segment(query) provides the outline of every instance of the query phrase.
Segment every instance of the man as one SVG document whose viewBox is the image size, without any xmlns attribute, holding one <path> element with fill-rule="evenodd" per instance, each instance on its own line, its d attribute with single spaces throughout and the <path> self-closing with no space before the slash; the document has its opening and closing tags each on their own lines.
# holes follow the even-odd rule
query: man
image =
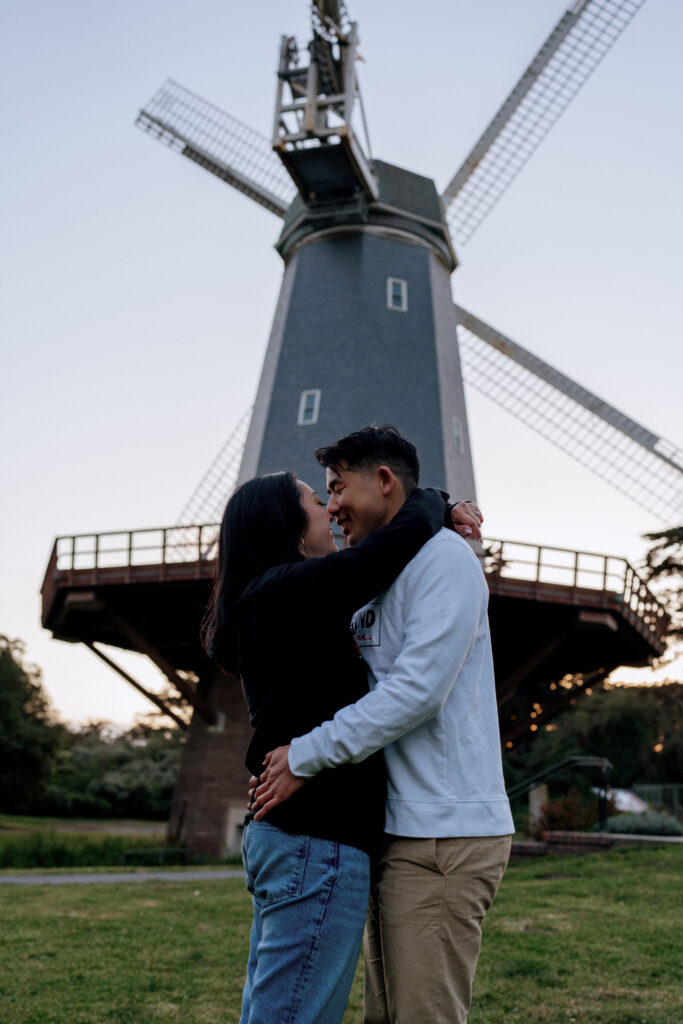
<svg viewBox="0 0 683 1024">
<path fill-rule="evenodd" d="M 269 755 L 255 795 L 261 817 L 323 768 L 363 759 L 381 747 L 385 749 L 388 783 L 384 844 L 376 861 L 365 943 L 365 1024 L 460 1024 L 466 1022 L 481 939 L 481 922 L 495 895 L 508 859 L 513 825 L 503 782 L 494 680 L 487 615 L 487 586 L 476 556 L 462 539 L 445 528 L 424 546 L 388 590 L 356 613 L 351 626 L 368 668 L 371 692 L 304 736 Z M 391 427 L 368 427 L 315 452 L 327 472 L 328 510 L 352 546 L 393 518 L 418 482 L 419 464 L 415 447 Z M 330 652 L 329 671 L 334 672 L 334 651 Z"/>
</svg>

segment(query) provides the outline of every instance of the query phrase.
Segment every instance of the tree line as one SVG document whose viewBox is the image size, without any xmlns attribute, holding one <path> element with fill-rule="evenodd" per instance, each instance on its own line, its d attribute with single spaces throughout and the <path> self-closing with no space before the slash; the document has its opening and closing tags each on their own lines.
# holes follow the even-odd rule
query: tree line
<svg viewBox="0 0 683 1024">
<path fill-rule="evenodd" d="M 531 741 L 504 754 L 505 779 L 509 786 L 573 755 L 607 757 L 613 765 L 609 780 L 612 787 L 628 788 L 638 783 L 683 783 L 683 683 L 668 682 L 657 685 L 608 686 L 581 697 L 575 705 L 556 717 L 537 733 Z M 569 776 L 555 787 L 561 790 L 573 785 L 590 786 L 594 781 L 586 774 Z"/>
<path fill-rule="evenodd" d="M 0 635 L 0 811 L 7 813 L 70 817 L 103 817 L 163 820 L 167 817 L 180 764 L 184 734 L 179 728 L 165 728 L 153 723 L 139 723 L 122 733 L 114 733 L 106 723 L 91 723 L 80 728 L 69 727 L 56 719 L 43 688 L 40 670 L 26 662 L 23 643 Z"/>
<path fill-rule="evenodd" d="M 43 688 L 40 670 L 26 663 L 23 644 L 0 635 L 0 812 L 65 817 L 126 817 L 163 820 L 168 814 L 181 759 L 184 734 L 178 727 L 163 727 L 156 723 L 139 723 L 122 733 L 114 733 L 106 723 L 92 723 L 79 728 L 68 727 L 54 717 Z M 615 686 L 587 695 L 539 731 L 532 742 L 505 753 L 506 784 L 511 784 L 573 754 L 605 756 L 614 764 L 610 784 L 627 788 L 636 783 L 683 782 L 683 684 L 674 682 L 655 686 Z"/>
</svg>

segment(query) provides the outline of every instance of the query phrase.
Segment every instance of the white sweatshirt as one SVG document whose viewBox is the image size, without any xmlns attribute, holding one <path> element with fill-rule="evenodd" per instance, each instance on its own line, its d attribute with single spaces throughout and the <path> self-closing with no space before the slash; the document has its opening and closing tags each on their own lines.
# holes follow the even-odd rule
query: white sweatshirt
<svg viewBox="0 0 683 1024">
<path fill-rule="evenodd" d="M 388 780 L 385 832 L 395 835 L 417 837 L 498 836 L 515 831 L 503 780 L 495 688 L 487 612 L 488 590 L 479 562 L 467 543 L 454 532 L 444 529 L 427 543 L 386 592 L 356 613 L 351 626 L 369 670 L 370 693 L 336 713 L 333 719 L 292 741 L 288 762 L 293 773 L 308 778 L 325 768 L 362 760 L 384 746 Z"/>
</svg>

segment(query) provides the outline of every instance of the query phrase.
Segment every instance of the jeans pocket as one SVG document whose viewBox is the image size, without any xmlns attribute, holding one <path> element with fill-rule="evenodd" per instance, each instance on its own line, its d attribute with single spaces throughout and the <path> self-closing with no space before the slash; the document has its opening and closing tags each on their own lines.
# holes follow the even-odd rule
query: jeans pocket
<svg viewBox="0 0 683 1024">
<path fill-rule="evenodd" d="M 248 839 L 250 834 L 248 824 L 243 831 L 242 844 L 242 861 L 245 872 L 246 887 L 249 893 L 254 895 L 254 879 L 249 866 L 248 843 Z"/>
<path fill-rule="evenodd" d="M 261 908 L 301 894 L 310 843 L 310 836 L 287 833 L 265 822 L 250 822 L 245 829 L 243 855 L 248 888 Z"/>
</svg>

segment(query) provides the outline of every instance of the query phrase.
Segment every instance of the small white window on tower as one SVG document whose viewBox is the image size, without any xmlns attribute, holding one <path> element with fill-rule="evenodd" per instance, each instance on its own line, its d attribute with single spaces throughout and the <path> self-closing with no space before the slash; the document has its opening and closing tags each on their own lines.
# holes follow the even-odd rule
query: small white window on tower
<svg viewBox="0 0 683 1024">
<path fill-rule="evenodd" d="M 407 281 L 390 277 L 387 280 L 387 308 L 400 311 L 407 311 Z"/>
<path fill-rule="evenodd" d="M 464 453 L 465 446 L 464 443 L 464 434 L 461 420 L 456 416 L 452 416 L 452 430 L 456 454 L 460 454 Z"/>
<path fill-rule="evenodd" d="M 318 417 L 321 393 L 320 389 L 302 391 L 300 399 L 297 421 L 298 425 L 311 425 L 317 423 Z"/>
</svg>

